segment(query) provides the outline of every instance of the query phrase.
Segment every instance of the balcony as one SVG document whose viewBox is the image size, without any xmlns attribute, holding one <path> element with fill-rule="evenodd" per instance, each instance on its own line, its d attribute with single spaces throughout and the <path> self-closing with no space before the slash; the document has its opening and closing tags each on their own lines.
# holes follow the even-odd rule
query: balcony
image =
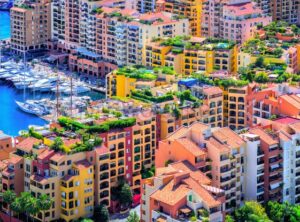
<svg viewBox="0 0 300 222">
<path fill-rule="evenodd" d="M 234 175 L 230 175 L 232 176 L 222 177 L 220 179 L 221 183 L 230 181 L 232 179 L 236 177 Z"/>
<path fill-rule="evenodd" d="M 166 222 L 169 221 L 176 222 L 180 222 L 182 221 L 173 218 L 169 215 L 165 213 L 158 211 L 156 211 L 152 210 L 152 220 L 153 222 L 166 221 Z"/>
<path fill-rule="evenodd" d="M 264 153 L 261 149 L 257 149 L 257 156 L 265 155 L 264 154 Z"/>
<path fill-rule="evenodd" d="M 264 159 L 263 158 L 259 158 L 258 160 L 257 158 L 257 165 L 265 164 L 264 163 Z"/>
<path fill-rule="evenodd" d="M 220 172 L 223 173 L 230 172 L 228 171 L 232 170 L 232 167 L 226 166 L 224 166 L 220 168 Z"/>
</svg>

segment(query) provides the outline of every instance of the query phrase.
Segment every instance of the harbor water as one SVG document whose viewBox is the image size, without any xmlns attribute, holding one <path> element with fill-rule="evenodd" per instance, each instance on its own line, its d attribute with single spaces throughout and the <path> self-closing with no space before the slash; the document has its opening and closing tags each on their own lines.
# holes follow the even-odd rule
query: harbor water
<svg viewBox="0 0 300 222">
<path fill-rule="evenodd" d="M 6 39 L 10 37 L 10 21 L 9 12 L 7 11 L 0 11 L 0 40 Z"/>
<path fill-rule="evenodd" d="M 22 101 L 30 99 L 38 100 L 44 98 L 55 99 L 55 93 L 35 93 L 26 91 L 24 95 L 23 90 L 18 90 L 14 87 L 12 83 L 4 82 L 0 80 L 0 131 L 13 136 L 17 136 L 20 130 L 28 129 L 28 125 L 39 125 L 41 126 L 46 124 L 46 121 L 34 115 L 29 114 L 24 112 L 20 110 L 15 101 Z M 0 40 L 6 39 L 10 37 L 10 27 L 9 12 L 5 11 L 0 11 Z M 105 97 L 103 94 L 91 91 L 84 95 L 90 96 L 92 100 L 97 100 Z"/>
</svg>

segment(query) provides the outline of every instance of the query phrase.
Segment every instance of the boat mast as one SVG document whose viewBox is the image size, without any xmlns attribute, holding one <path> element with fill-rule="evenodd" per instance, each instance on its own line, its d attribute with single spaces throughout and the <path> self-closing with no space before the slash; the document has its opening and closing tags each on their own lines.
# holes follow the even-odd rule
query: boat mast
<svg viewBox="0 0 300 222">
<path fill-rule="evenodd" d="M 24 49 L 24 56 L 23 54 L 24 58 L 24 72 L 23 73 L 24 81 L 25 83 L 25 78 L 26 64 L 26 52 Z M 26 91 L 24 84 L 23 86 L 23 100 L 25 103 L 25 89 Z"/>
<path fill-rule="evenodd" d="M 73 105 L 72 107 L 73 103 L 73 97 L 72 99 L 73 90 L 73 82 L 72 73 L 71 76 L 71 94 L 70 101 L 71 109 L 71 113 L 70 114 L 72 119 L 73 114 L 72 116 L 72 111 Z"/>
<path fill-rule="evenodd" d="M 58 120 L 59 114 L 59 79 L 58 64 L 58 60 L 57 63 L 57 77 L 56 92 L 56 121 Z"/>
</svg>

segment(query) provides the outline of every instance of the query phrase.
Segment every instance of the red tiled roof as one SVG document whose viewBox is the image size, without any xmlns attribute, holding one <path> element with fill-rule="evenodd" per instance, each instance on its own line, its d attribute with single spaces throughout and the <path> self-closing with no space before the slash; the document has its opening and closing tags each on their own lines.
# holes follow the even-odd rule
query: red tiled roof
<svg viewBox="0 0 300 222">
<path fill-rule="evenodd" d="M 247 3 L 238 4 L 232 5 L 226 5 L 225 4 L 224 9 L 230 10 L 235 16 L 240 16 L 247 15 L 251 14 L 262 13 L 262 10 L 260 8 L 256 7 L 254 3 L 253 2 L 249 2 Z"/>
<path fill-rule="evenodd" d="M 274 139 L 266 132 L 263 129 L 259 128 L 253 128 L 255 129 L 250 129 L 250 132 L 259 136 L 261 140 L 262 140 L 269 145 L 273 145 L 279 143 Z"/>
<path fill-rule="evenodd" d="M 194 142 L 187 138 L 179 138 L 181 139 L 177 139 L 176 142 L 180 143 L 185 149 L 196 156 L 205 155 L 206 153 L 206 151 L 197 146 Z"/>
<path fill-rule="evenodd" d="M 33 145 L 38 144 L 43 141 L 40 140 L 32 137 L 29 137 L 25 139 L 18 144 L 17 143 L 16 148 L 24 151 L 28 153 L 32 151 L 33 147 Z"/>
<path fill-rule="evenodd" d="M 300 119 L 295 118 L 291 117 L 281 117 L 283 118 L 279 118 L 273 121 L 275 122 L 283 124 L 291 124 L 295 123 L 300 122 Z"/>
</svg>

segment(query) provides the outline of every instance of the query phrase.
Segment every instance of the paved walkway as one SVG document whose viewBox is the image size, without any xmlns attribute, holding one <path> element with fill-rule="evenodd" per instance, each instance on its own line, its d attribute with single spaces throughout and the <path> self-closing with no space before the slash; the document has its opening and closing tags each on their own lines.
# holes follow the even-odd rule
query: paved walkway
<svg viewBox="0 0 300 222">
<path fill-rule="evenodd" d="M 127 214 L 115 214 L 110 217 L 110 222 L 126 222 L 126 218 L 128 217 L 129 213 L 135 211 L 138 215 L 140 218 L 140 205 L 136 206 L 136 207 L 131 209 Z"/>
</svg>

